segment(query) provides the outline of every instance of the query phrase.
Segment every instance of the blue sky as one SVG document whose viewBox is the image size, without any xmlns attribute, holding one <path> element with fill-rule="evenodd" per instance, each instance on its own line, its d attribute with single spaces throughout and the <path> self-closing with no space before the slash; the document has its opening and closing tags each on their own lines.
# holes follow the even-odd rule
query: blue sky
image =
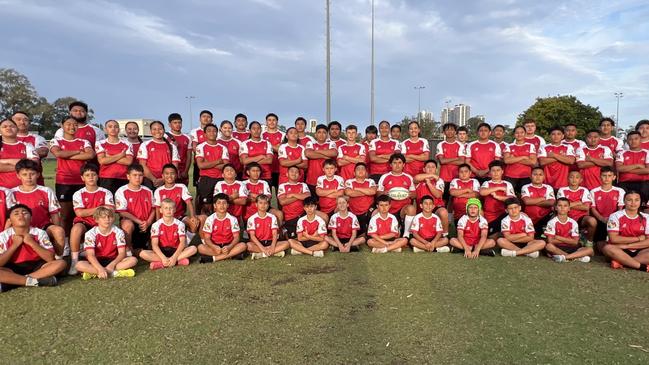
<svg viewBox="0 0 649 365">
<path fill-rule="evenodd" d="M 281 124 L 290 125 L 297 115 L 323 120 L 325 115 L 324 24 L 324 1 L 270 0 L 211 1 L 207 0 L 165 1 L 34 1 L 0 0 L 3 17 L 0 67 L 11 67 L 27 75 L 41 94 L 49 99 L 71 95 L 89 102 L 98 120 L 141 117 L 163 119 L 171 112 L 179 112 L 189 121 L 186 95 L 197 96 L 193 104 L 194 115 L 201 109 L 213 110 L 216 120 L 231 119 L 237 112 L 245 112 L 251 120 L 260 120 L 270 111 L 279 114 Z M 649 4 L 645 1 L 522 1 L 508 0 L 454 1 L 376 0 L 375 36 L 376 54 L 376 118 L 398 121 L 405 115 L 417 114 L 417 92 L 412 87 L 423 84 L 422 109 L 432 110 L 437 120 L 446 99 L 471 105 L 473 114 L 485 114 L 489 122 L 509 124 L 539 96 L 573 93 L 584 102 L 599 107 L 605 115 L 615 115 L 615 91 L 625 93 L 620 105 L 620 119 L 624 126 L 649 117 Z M 370 0 L 332 0 L 332 117 L 344 123 L 367 125 L 369 118 Z"/>
</svg>

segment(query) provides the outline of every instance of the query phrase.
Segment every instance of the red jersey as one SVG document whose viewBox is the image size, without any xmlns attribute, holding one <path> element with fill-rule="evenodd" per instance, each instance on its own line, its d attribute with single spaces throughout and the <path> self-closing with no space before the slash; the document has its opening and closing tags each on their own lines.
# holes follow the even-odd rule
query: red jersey
<svg viewBox="0 0 649 365">
<path fill-rule="evenodd" d="M 423 197 L 427 195 L 433 197 L 433 202 L 436 207 L 445 207 L 445 203 L 442 196 L 438 198 L 433 196 L 432 192 L 426 181 L 422 181 L 417 185 L 416 190 L 417 197 L 416 198 L 418 212 L 422 209 L 419 206 Z M 442 179 L 432 180 L 431 178 L 431 184 L 435 190 L 437 190 L 443 194 L 445 188 L 445 184 Z"/>
<path fill-rule="evenodd" d="M 506 145 L 503 155 L 509 153 L 513 157 L 520 157 L 524 156 L 527 157 L 536 156 L 536 150 L 533 144 L 525 143 L 521 145 L 515 143 L 511 143 Z M 529 178 L 531 175 L 532 166 L 527 165 L 516 162 L 518 163 L 507 164 L 505 169 L 504 176 L 511 178 Z"/>
<path fill-rule="evenodd" d="M 7 200 L 9 196 L 10 192 L 11 191 L 0 186 L 0 223 L 2 227 L 6 227 L 5 226 L 7 219 Z"/>
<path fill-rule="evenodd" d="M 124 140 L 120 140 L 116 143 L 110 143 L 107 139 L 103 139 L 95 144 L 95 150 L 97 157 L 101 154 L 112 156 L 125 152 L 127 156 L 134 156 L 133 148 L 131 144 Z M 116 162 L 108 164 L 100 164 L 99 177 L 101 178 L 122 179 L 126 179 L 127 171 L 128 166 Z"/>
<path fill-rule="evenodd" d="M 575 152 L 582 148 L 586 148 L 587 146 L 585 142 L 581 140 L 576 139 L 572 141 L 568 141 L 564 139 L 563 141 L 562 139 L 562 144 L 570 145 L 573 149 Z"/>
<path fill-rule="evenodd" d="M 614 213 L 609 217 L 607 225 L 607 232 L 616 232 L 623 237 L 630 237 L 649 236 L 649 215 L 645 213 L 640 212 L 634 217 L 628 217 L 626 210 L 621 210 Z"/>
<path fill-rule="evenodd" d="M 268 141 L 271 145 L 273 147 L 281 145 L 285 137 L 284 133 L 278 130 L 279 131 L 272 132 L 266 131 L 262 132 L 261 137 L 264 140 Z M 279 173 L 279 168 L 278 157 L 275 152 L 273 155 L 273 162 L 270 170 L 274 173 Z"/>
<path fill-rule="evenodd" d="M 451 182 L 449 186 L 449 191 L 458 190 L 471 189 L 476 192 L 479 192 L 480 186 L 477 180 L 472 178 L 468 180 L 464 181 L 458 178 L 454 178 Z M 466 205 L 468 198 L 457 197 L 453 197 L 452 202 L 454 217 L 456 220 L 460 218 L 466 214 Z"/>
<path fill-rule="evenodd" d="M 153 206 L 157 208 L 161 206 L 162 200 L 167 199 L 174 200 L 176 209 L 175 211 L 174 218 L 181 219 L 185 216 L 186 204 L 191 204 L 192 197 L 186 185 L 177 182 L 173 187 L 168 188 L 164 185 L 159 187 L 154 191 L 153 198 Z"/>
<path fill-rule="evenodd" d="M 240 132 L 236 130 L 235 129 L 232 133 L 232 137 L 239 141 L 239 142 L 243 142 L 249 139 L 250 139 L 250 132 L 248 131 Z"/>
<path fill-rule="evenodd" d="M 554 189 L 549 185 L 543 184 L 540 186 L 536 186 L 532 184 L 527 184 L 522 187 L 521 192 L 521 198 L 543 198 L 547 201 L 555 201 Z M 535 224 L 553 211 L 553 207 L 541 207 L 534 205 L 525 205 L 524 211 L 531 219 Z"/>
<path fill-rule="evenodd" d="M 315 159 L 309 159 L 308 166 L 306 173 L 306 183 L 309 185 L 316 185 L 318 177 L 324 175 L 323 165 L 324 165 L 325 158 L 319 158 Z M 304 150 L 315 150 L 313 151 L 331 150 L 329 149 L 337 150 L 337 148 L 333 142 L 326 142 L 322 143 L 314 142 L 307 142 Z"/>
<path fill-rule="evenodd" d="M 9 159 L 27 159 L 39 162 L 39 157 L 32 145 L 28 143 L 18 141 L 14 143 L 3 142 L 0 148 L 0 160 Z M 12 171 L 0 172 L 0 187 L 13 188 L 20 185 L 20 181 L 15 170 Z"/>
<path fill-rule="evenodd" d="M 579 230 L 578 223 L 572 218 L 568 217 L 564 223 L 560 221 L 559 217 L 554 217 L 546 225 L 544 233 L 547 238 L 559 237 L 568 238 L 579 238 Z"/>
<path fill-rule="evenodd" d="M 474 220 L 471 220 L 468 215 L 464 215 L 458 220 L 457 230 L 463 232 L 463 238 L 465 242 L 468 246 L 476 246 L 480 241 L 483 230 L 488 230 L 488 222 L 484 217 L 480 216 Z"/>
<path fill-rule="evenodd" d="M 115 204 L 114 203 L 113 194 L 106 189 L 99 187 L 93 192 L 88 191 L 86 187 L 83 188 L 75 192 L 72 197 L 73 207 L 76 214 L 77 210 L 96 208 L 102 206 L 113 208 Z M 91 226 L 95 226 L 97 225 L 92 215 L 90 216 L 82 217 L 76 216 L 73 221 L 73 223 L 84 223 Z"/>
<path fill-rule="evenodd" d="M 336 146 L 336 150 L 337 149 L 343 145 L 347 144 L 346 143 L 346 141 L 342 139 L 338 138 L 340 139 L 335 140 L 327 139 L 327 142 L 335 143 L 333 144 Z"/>
<path fill-rule="evenodd" d="M 416 190 L 411 176 L 405 173 L 397 175 L 391 172 L 382 175 L 378 183 L 377 191 L 388 193 L 391 189 L 399 187 L 404 188 L 411 192 Z M 391 200 L 390 207 L 390 213 L 395 214 L 399 213 L 402 208 L 410 204 L 412 199 L 407 198 L 403 200 Z"/>
<path fill-rule="evenodd" d="M 229 155 L 228 151 L 225 147 L 220 144 L 210 144 L 207 142 L 203 142 L 196 147 L 196 158 L 203 158 L 205 161 L 210 162 L 216 161 L 220 159 L 227 163 L 229 160 Z M 217 179 L 222 177 L 222 170 L 215 167 L 208 169 L 200 169 L 200 174 L 198 175 Z"/>
<path fill-rule="evenodd" d="M 48 148 L 48 144 L 46 140 L 41 136 L 36 134 L 29 134 L 22 136 L 18 134 L 16 137 L 18 141 L 23 142 L 29 144 L 33 147 L 34 151 L 40 148 Z"/>
<path fill-rule="evenodd" d="M 325 176 L 320 176 L 317 181 L 316 188 L 327 190 L 345 190 L 344 181 L 342 177 L 335 175 L 330 180 Z M 336 198 L 319 197 L 318 205 L 321 211 L 327 214 L 332 213 L 336 208 Z"/>
<path fill-rule="evenodd" d="M 297 222 L 296 233 L 304 232 L 307 234 L 312 235 L 325 236 L 327 233 L 327 229 L 325 221 L 319 216 L 315 215 L 313 220 L 310 221 L 306 216 L 300 217 Z"/>
<path fill-rule="evenodd" d="M 612 187 L 609 191 L 604 191 L 601 187 L 597 187 L 591 190 L 591 207 L 596 209 L 599 214 L 606 218 L 615 212 L 623 208 L 625 191 L 618 187 Z"/>
<path fill-rule="evenodd" d="M 586 156 L 599 159 L 613 160 L 613 156 L 610 150 L 604 146 L 599 146 L 592 149 L 587 147 L 577 150 L 576 155 L 576 162 L 582 162 L 586 161 Z M 591 189 L 601 185 L 600 170 L 602 169 L 597 165 L 579 170 L 583 178 L 583 184 L 586 188 Z"/>
<path fill-rule="evenodd" d="M 618 152 L 617 156 L 616 161 L 625 165 L 632 165 L 636 164 L 645 165 L 645 166 L 649 164 L 649 154 L 647 149 L 643 149 L 638 151 L 626 150 Z M 641 175 L 633 173 L 627 172 L 619 172 L 619 182 L 634 182 L 645 181 L 649 180 L 649 175 Z"/>
<path fill-rule="evenodd" d="M 279 230 L 277 218 L 272 214 L 267 212 L 263 218 L 256 212 L 247 219 L 247 231 L 250 233 L 254 233 L 256 238 L 261 241 L 269 241 L 273 239 L 273 233 Z"/>
<path fill-rule="evenodd" d="M 248 193 L 246 186 L 243 182 L 239 181 L 235 181 L 232 183 L 228 183 L 223 180 L 216 183 L 213 196 L 219 193 L 223 193 L 231 197 L 236 193 L 237 193 L 239 197 L 247 197 Z M 238 218 L 243 216 L 244 206 L 231 203 L 228 207 L 228 212 L 232 215 Z"/>
<path fill-rule="evenodd" d="M 184 171 L 190 162 L 187 157 L 188 151 L 192 148 L 192 144 L 191 137 L 187 135 L 183 134 L 176 134 L 172 132 L 166 132 L 165 137 L 168 141 L 176 146 L 180 159 L 178 169 L 180 172 Z"/>
<path fill-rule="evenodd" d="M 365 157 L 366 155 L 365 147 L 361 144 L 355 143 L 352 145 L 344 144 L 338 148 L 338 154 L 337 158 L 339 162 L 343 156 L 352 157 Z M 345 180 L 349 179 L 354 178 L 355 163 L 351 163 L 344 166 L 339 166 L 339 175 Z"/>
<path fill-rule="evenodd" d="M 238 219 L 227 213 L 223 219 L 219 219 L 215 212 L 206 219 L 202 231 L 209 236 L 213 244 L 220 246 L 225 246 L 231 244 L 234 238 L 234 235 L 239 233 L 240 229 Z"/>
<path fill-rule="evenodd" d="M 9 208 L 17 204 L 23 204 L 29 207 L 32 211 L 31 225 L 37 228 L 44 229 L 42 228 L 51 223 L 50 216 L 59 212 L 60 208 L 58 201 L 53 192 L 50 188 L 43 186 L 37 185 L 32 191 L 23 191 L 20 186 L 11 189 L 6 200 L 7 208 Z"/>
<path fill-rule="evenodd" d="M 602 137 L 600 137 L 600 146 L 604 146 L 609 148 L 610 149 L 612 153 L 616 153 L 622 150 L 624 144 L 622 140 L 616 137 L 611 136 L 611 137 L 606 138 Z"/>
<path fill-rule="evenodd" d="M 125 248 L 126 244 L 125 235 L 123 231 L 115 226 L 111 226 L 110 230 L 107 234 L 103 234 L 97 226 L 86 232 L 83 246 L 85 251 L 94 251 L 95 255 L 98 259 L 104 259 L 113 260 L 117 257 L 119 248 Z"/>
<path fill-rule="evenodd" d="M 151 190 L 144 186 L 141 186 L 139 190 L 133 190 L 128 187 L 128 184 L 119 188 L 116 192 L 114 198 L 115 198 L 116 210 L 118 212 L 127 212 L 131 214 L 141 221 L 147 221 L 152 211 L 153 205 L 153 194 Z"/>
<path fill-rule="evenodd" d="M 367 234 L 371 236 L 382 236 L 393 232 L 395 238 L 399 236 L 400 230 L 399 223 L 397 219 L 394 215 L 388 213 L 387 218 L 382 218 L 380 212 L 372 216 L 368 224 Z"/>
<path fill-rule="evenodd" d="M 374 205 L 374 200 L 375 196 L 373 195 L 369 196 L 366 195 L 358 197 L 350 197 L 349 202 L 349 209 L 353 214 L 358 215 L 362 215 L 369 212 L 371 207 Z M 355 179 L 350 179 L 345 181 L 345 188 L 348 189 L 354 190 L 357 188 L 371 188 L 377 186 L 373 179 L 364 179 L 361 183 Z"/>
<path fill-rule="evenodd" d="M 133 153 L 133 156 L 137 156 L 139 152 L 139 149 L 142 143 L 141 142 L 133 143 L 132 143 L 128 142 L 131 144 Z"/>
<path fill-rule="evenodd" d="M 264 140 L 256 141 L 250 139 L 240 144 L 239 154 L 241 155 L 245 154 L 249 157 L 266 156 L 273 155 L 272 145 L 268 141 Z M 269 179 L 272 177 L 271 170 L 272 164 L 260 164 L 262 171 L 260 178 L 263 179 Z"/>
<path fill-rule="evenodd" d="M 497 200 L 490 195 L 483 197 L 483 210 L 485 219 L 490 223 L 498 218 L 505 213 L 505 209 L 504 202 Z M 503 197 L 515 197 L 515 193 L 512 185 L 507 181 L 494 182 L 493 180 L 483 182 L 481 188 L 488 188 L 505 187 L 507 191 L 497 191 L 495 195 Z"/>
<path fill-rule="evenodd" d="M 466 150 L 466 158 L 468 162 L 470 162 L 473 167 L 479 170 L 489 170 L 489 162 L 502 158 L 502 153 L 498 144 L 499 143 L 489 140 L 483 143 L 479 141 L 475 141 L 468 144 Z"/>
<path fill-rule="evenodd" d="M 440 157 L 445 158 L 453 158 L 464 157 L 465 147 L 462 143 L 457 140 L 453 142 L 442 141 L 437 144 L 436 149 L 436 156 L 439 160 Z M 446 181 L 450 181 L 458 176 L 459 165 L 447 164 L 440 164 L 440 171 L 439 175 L 442 180 Z"/>
<path fill-rule="evenodd" d="M 228 153 L 228 157 L 229 161 L 234 167 L 236 172 L 240 173 L 244 170 L 240 160 L 239 153 L 241 145 L 240 140 L 232 138 L 227 141 L 221 138 L 217 139 L 217 143 L 225 147 Z"/>
<path fill-rule="evenodd" d="M 544 182 L 556 189 L 563 187 L 568 186 L 568 177 L 571 165 L 564 164 L 558 161 L 555 161 L 544 166 L 545 180 Z M 548 153 L 551 152 L 562 155 L 575 157 L 575 154 L 571 146 L 562 144 L 558 145 L 545 145 L 539 150 L 538 157 L 547 157 Z"/>
<path fill-rule="evenodd" d="M 307 160 L 305 153 L 305 147 L 299 144 L 295 146 L 291 146 L 287 143 L 286 143 L 279 146 L 278 153 L 278 160 L 293 160 L 300 159 L 303 161 Z M 288 181 L 288 167 L 286 167 L 279 165 L 279 184 L 284 183 Z M 304 180 L 304 169 L 299 168 L 299 174 L 298 181 L 303 182 Z"/>
<path fill-rule="evenodd" d="M 390 138 L 386 141 L 378 138 L 371 141 L 369 145 L 368 152 L 368 157 L 370 152 L 373 152 L 377 155 L 391 155 L 402 150 L 399 141 Z M 391 170 L 389 163 L 376 163 L 372 162 L 370 166 L 370 174 L 375 175 L 379 174 L 381 175 L 390 172 Z"/>
<path fill-rule="evenodd" d="M 138 151 L 137 157 L 141 164 L 145 164 L 149 169 L 154 177 L 158 179 L 162 177 L 162 170 L 164 165 L 172 163 L 180 163 L 180 158 L 178 150 L 174 144 L 165 142 L 165 141 L 158 142 L 154 140 L 149 140 L 142 143 Z"/>
<path fill-rule="evenodd" d="M 508 215 L 502 219 L 501 224 L 501 231 L 504 235 L 504 233 L 517 234 L 524 233 L 528 235 L 534 235 L 535 231 L 534 225 L 530 217 L 529 217 L 524 213 L 520 213 L 519 218 L 515 220 Z"/>
<path fill-rule="evenodd" d="M 406 156 L 413 155 L 418 155 L 426 153 L 428 157 L 430 150 L 428 140 L 422 138 L 418 138 L 415 142 L 411 139 L 407 139 L 400 144 L 401 152 L 403 154 Z M 416 176 L 418 174 L 423 173 L 423 170 L 425 163 L 424 161 L 410 161 L 412 162 L 407 162 L 404 168 L 404 172 L 412 176 Z"/>
<path fill-rule="evenodd" d="M 255 183 L 253 183 L 248 179 L 243 182 L 244 185 L 249 194 L 265 195 L 271 198 L 271 192 L 269 184 L 263 180 L 259 180 Z M 244 210 L 244 220 L 248 220 L 253 214 L 257 213 L 257 206 L 255 200 L 247 203 Z"/>
<path fill-rule="evenodd" d="M 570 187 L 564 187 L 559 189 L 557 193 L 557 198 L 567 198 L 571 202 L 579 202 L 587 204 L 590 208 L 591 202 L 591 195 L 589 190 L 584 187 L 579 186 L 577 190 L 571 190 Z M 570 209 L 568 216 L 573 219 L 577 221 L 582 217 L 588 215 L 588 211 L 577 210 L 575 209 Z"/>
<path fill-rule="evenodd" d="M 360 230 L 360 225 L 358 220 L 356 216 L 352 213 L 348 212 L 346 217 L 342 217 L 338 211 L 330 218 L 328 226 L 329 229 L 336 232 L 337 237 L 340 239 L 347 239 L 351 238 L 353 233 Z"/>
<path fill-rule="evenodd" d="M 525 137 L 525 142 L 534 145 L 536 151 L 539 151 L 541 147 L 545 145 L 546 143 L 542 136 L 535 135 L 532 137 Z"/>
<path fill-rule="evenodd" d="M 104 139 L 105 135 L 102 130 L 92 125 L 88 124 L 83 125 L 79 124 L 76 132 L 74 136 L 77 139 L 82 139 L 88 141 L 90 145 L 93 150 L 97 140 Z M 63 139 L 63 131 L 60 127 L 55 133 L 54 139 Z"/>
<path fill-rule="evenodd" d="M 304 183 L 299 182 L 295 183 L 288 182 L 279 185 L 277 193 L 278 198 L 281 196 L 288 194 L 295 194 L 310 193 L 308 186 Z M 303 214 L 304 210 L 303 200 L 299 200 L 299 199 L 289 204 L 282 205 L 282 210 L 284 214 L 284 221 L 292 220 L 297 218 Z"/>
<path fill-rule="evenodd" d="M 58 184 L 73 185 L 83 185 L 83 180 L 81 179 L 80 170 L 87 161 L 81 160 L 74 160 L 61 158 L 57 158 L 56 183 Z M 92 148 L 89 142 L 84 139 L 76 139 L 72 140 L 58 139 L 54 138 L 51 142 L 51 148 L 58 147 L 63 151 L 83 151 L 87 148 Z"/>
<path fill-rule="evenodd" d="M 27 262 L 41 261 L 42 259 L 31 246 L 25 243 L 24 243 L 14 253 L 10 259 L 10 263 L 17 264 Z M 29 233 L 36 242 L 43 248 L 53 253 L 54 251 L 52 244 L 46 232 L 40 229 L 33 227 L 29 227 Z M 13 244 L 13 237 L 15 233 L 14 229 L 11 227 L 0 233 L 0 254 L 6 253 Z"/>
<path fill-rule="evenodd" d="M 304 147 L 306 147 L 309 142 L 314 143 L 315 141 L 315 140 L 312 136 L 306 135 L 302 137 L 298 137 L 298 144 L 299 144 Z"/>
<path fill-rule="evenodd" d="M 196 145 L 200 144 L 206 141 L 205 133 L 204 132 L 203 128 L 196 128 L 191 131 L 190 132 L 190 138 L 192 143 L 196 143 Z"/>
<path fill-rule="evenodd" d="M 171 248 L 176 249 L 180 244 L 180 238 L 186 235 L 186 228 L 184 223 L 177 219 L 173 219 L 172 224 L 166 224 L 163 218 L 162 218 L 152 224 L 151 229 L 151 238 L 158 238 L 158 243 L 159 247 Z"/>
<path fill-rule="evenodd" d="M 429 217 L 425 217 L 423 213 L 418 213 L 415 217 L 410 228 L 410 233 L 416 233 L 424 239 L 428 241 L 432 240 L 438 234 L 444 232 L 441 224 L 441 220 L 434 213 Z"/>
<path fill-rule="evenodd" d="M 641 141 L 641 148 L 644 149 L 649 149 L 649 140 L 645 141 Z"/>
</svg>

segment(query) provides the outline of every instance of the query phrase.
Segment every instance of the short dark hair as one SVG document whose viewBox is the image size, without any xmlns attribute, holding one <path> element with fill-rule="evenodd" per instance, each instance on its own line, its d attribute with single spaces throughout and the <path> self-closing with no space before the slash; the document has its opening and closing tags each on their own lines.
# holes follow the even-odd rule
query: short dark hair
<svg viewBox="0 0 649 365">
<path fill-rule="evenodd" d="M 80 174 L 83 175 L 85 172 L 90 171 L 95 172 L 97 175 L 99 172 L 99 168 L 96 164 L 89 162 L 83 165 L 80 170 Z"/>
<path fill-rule="evenodd" d="M 420 200 L 420 203 L 422 203 L 427 200 L 429 200 L 434 201 L 433 197 L 429 195 L 427 195 L 423 196 Z"/>
<path fill-rule="evenodd" d="M 336 126 L 337 126 L 341 129 L 342 129 L 342 125 L 337 121 L 332 121 L 328 123 L 327 128 L 330 129 L 331 129 L 331 127 L 335 125 Z"/>
<path fill-rule="evenodd" d="M 387 124 L 389 128 L 390 126 L 390 122 L 386 120 L 382 120 L 379 124 L 379 128 L 382 124 Z"/>
<path fill-rule="evenodd" d="M 178 113 L 170 113 L 168 117 L 168 122 L 170 122 L 174 120 L 178 120 L 182 121 L 182 118 L 180 114 Z"/>
<path fill-rule="evenodd" d="M 454 123 L 446 123 L 442 126 L 442 130 L 445 131 L 449 129 L 452 129 L 456 131 L 458 130 L 458 126 Z"/>
<path fill-rule="evenodd" d="M 615 122 L 612 118 L 608 117 L 605 117 L 600 120 L 599 124 L 600 128 L 603 123 L 608 121 L 613 126 L 615 126 Z"/>
<path fill-rule="evenodd" d="M 507 198 L 504 202 L 504 206 L 507 207 L 508 207 L 511 205 L 515 204 L 520 206 L 521 205 L 521 201 L 518 198 L 514 197 L 510 197 L 512 198 Z"/>
<path fill-rule="evenodd" d="M 378 130 L 376 126 L 372 125 L 369 126 L 365 128 L 365 133 L 366 135 L 370 133 L 374 134 L 378 134 Z"/>
<path fill-rule="evenodd" d="M 494 131 L 496 128 L 500 128 L 503 129 L 504 132 L 506 129 L 503 125 L 499 124 L 498 124 L 493 127 Z"/>
<path fill-rule="evenodd" d="M 305 198 L 303 202 L 303 206 L 305 207 L 310 206 L 317 206 L 318 202 L 318 200 L 316 197 L 310 196 L 306 198 Z"/>
<path fill-rule="evenodd" d="M 260 169 L 261 169 L 261 165 L 259 163 L 255 162 L 250 162 L 252 163 L 247 164 L 245 169 L 246 171 L 250 171 L 252 168 L 256 167 Z"/>
<path fill-rule="evenodd" d="M 406 160 L 405 156 L 401 153 L 395 153 L 391 155 L 388 162 L 390 164 L 396 160 L 398 159 L 402 161 L 404 164 L 406 161 Z"/>
<path fill-rule="evenodd" d="M 81 101 L 75 101 L 71 103 L 70 103 L 68 107 L 69 112 L 70 110 L 71 112 L 72 108 L 77 107 L 77 106 L 83 108 L 87 113 L 88 109 L 88 105 L 85 103 Z"/>
<path fill-rule="evenodd" d="M 570 200 L 568 198 L 564 197 L 560 197 L 555 200 L 555 206 L 557 206 L 559 202 L 565 202 L 569 204 L 570 204 Z"/>
<path fill-rule="evenodd" d="M 233 127 L 233 123 L 231 121 L 227 120 L 223 120 L 220 124 L 220 127 L 222 127 L 227 124 L 228 124 L 232 127 Z"/>
<path fill-rule="evenodd" d="M 541 166 L 535 166 L 531 169 L 531 173 L 532 172 L 536 170 L 540 170 L 544 173 L 545 173 L 544 168 Z"/>
<path fill-rule="evenodd" d="M 586 135 L 590 134 L 591 133 L 597 133 L 599 136 L 600 132 L 600 131 L 596 129 L 588 129 L 590 130 L 586 131 Z"/>
<path fill-rule="evenodd" d="M 218 131 L 219 128 L 213 123 L 210 123 L 206 124 L 203 128 L 204 133 L 208 128 L 212 127 L 216 129 Z"/>
<path fill-rule="evenodd" d="M 633 135 L 637 135 L 641 137 L 641 133 L 638 131 L 634 130 L 634 131 L 629 132 L 626 137 L 628 141 L 628 138 Z"/>
<path fill-rule="evenodd" d="M 564 128 L 570 127 L 571 126 L 577 128 L 577 125 L 574 123 L 568 123 L 564 125 Z"/>
<path fill-rule="evenodd" d="M 523 125 L 528 124 L 535 124 L 536 126 L 536 122 L 535 120 L 530 118 L 531 119 L 526 119 L 524 120 Z"/>
<path fill-rule="evenodd" d="M 437 165 L 437 161 L 434 159 L 429 159 L 425 161 L 424 166 L 430 163 L 433 163 L 436 167 Z"/>
<path fill-rule="evenodd" d="M 19 203 L 12 206 L 8 209 L 7 216 L 11 215 L 12 212 L 18 209 L 24 209 L 28 211 L 31 216 L 32 214 L 32 209 L 27 206 L 27 205 Z"/>
<path fill-rule="evenodd" d="M 468 128 L 465 126 L 461 126 L 457 128 L 457 132 L 461 132 L 461 131 L 469 133 L 468 132 Z"/>
<path fill-rule="evenodd" d="M 21 159 L 16 163 L 15 168 L 16 172 L 20 172 L 22 170 L 28 170 L 32 171 L 39 172 L 39 168 L 38 164 L 34 161 L 27 159 Z"/>
<path fill-rule="evenodd" d="M 479 124 L 478 125 L 476 129 L 476 130 L 480 130 L 481 128 L 485 127 L 489 130 L 491 131 L 492 128 L 491 127 L 488 123 L 484 122 L 483 122 Z"/>
<path fill-rule="evenodd" d="M 306 124 L 307 124 L 307 120 L 303 117 L 299 116 L 300 117 L 297 117 L 294 123 L 294 125 L 296 125 L 298 121 L 302 121 Z"/>
<path fill-rule="evenodd" d="M 223 193 L 218 193 L 213 196 L 214 203 L 215 203 L 220 200 L 226 201 L 229 205 L 230 201 L 230 197 L 227 194 Z"/>
<path fill-rule="evenodd" d="M 142 165 L 136 162 L 137 163 L 133 163 L 127 167 L 127 174 L 131 173 L 133 171 L 144 173 L 144 170 Z"/>
<path fill-rule="evenodd" d="M 229 163 L 226 164 L 225 163 L 222 169 L 222 171 L 225 171 L 226 168 L 232 168 L 236 173 L 236 169 L 233 164 Z"/>
<path fill-rule="evenodd" d="M 345 131 L 353 130 L 357 131 L 357 129 L 356 125 L 352 124 L 348 125 L 345 129 Z"/>
<path fill-rule="evenodd" d="M 235 115 L 234 119 L 236 122 L 236 119 L 240 118 L 244 118 L 247 122 L 247 117 L 246 115 L 242 113 L 239 113 Z"/>
<path fill-rule="evenodd" d="M 635 126 L 635 130 L 638 131 L 642 125 L 649 125 L 649 119 L 645 119 L 638 121 Z M 23 114 L 27 115 L 26 113 L 22 112 Z M 19 112 L 14 113 L 15 114 Z"/>
<path fill-rule="evenodd" d="M 490 171 L 493 167 L 499 167 L 503 169 L 505 168 L 505 164 L 503 161 L 499 160 L 494 160 L 490 162 L 488 166 Z"/>
<path fill-rule="evenodd" d="M 273 117 L 277 120 L 279 120 L 278 116 L 274 113 L 268 113 L 265 118 L 265 120 L 268 120 L 268 118 Z"/>
<path fill-rule="evenodd" d="M 393 125 L 391 126 L 390 130 L 397 129 L 400 131 L 401 131 L 401 126 L 398 124 Z"/>
<path fill-rule="evenodd" d="M 203 115 L 204 114 L 208 114 L 212 119 L 213 117 L 213 113 L 208 110 L 203 110 L 199 113 L 199 117 Z"/>
<path fill-rule="evenodd" d="M 323 129 L 328 132 L 328 127 L 326 125 L 322 124 L 318 124 L 316 127 L 316 131 Z"/>
<path fill-rule="evenodd" d="M 358 162 L 357 164 L 356 162 L 354 169 L 355 169 L 359 167 L 363 167 L 367 169 L 367 165 L 363 162 Z"/>
<path fill-rule="evenodd" d="M 555 131 L 559 131 L 560 132 L 563 134 L 565 134 L 564 129 L 560 126 L 556 125 L 549 128 L 548 133 L 549 134 L 550 134 Z"/>
<path fill-rule="evenodd" d="M 178 172 L 178 168 L 173 164 L 172 163 L 168 163 L 163 166 L 162 171 L 164 171 L 164 170 L 169 168 L 173 169 L 176 173 Z"/>
<path fill-rule="evenodd" d="M 470 170 L 471 169 L 470 165 L 466 164 L 467 163 L 463 163 L 458 166 L 458 171 L 461 168 L 466 168 Z"/>
<path fill-rule="evenodd" d="M 332 159 L 326 159 L 323 163 L 323 167 L 329 165 L 336 167 L 337 167 L 337 165 L 336 160 Z"/>
<path fill-rule="evenodd" d="M 386 202 L 390 203 L 391 199 L 388 195 L 381 195 L 376 198 L 377 205 L 382 202 Z"/>
<path fill-rule="evenodd" d="M 615 171 L 611 168 L 613 167 L 607 166 L 602 166 L 600 170 L 600 175 L 607 172 L 615 173 Z"/>
</svg>

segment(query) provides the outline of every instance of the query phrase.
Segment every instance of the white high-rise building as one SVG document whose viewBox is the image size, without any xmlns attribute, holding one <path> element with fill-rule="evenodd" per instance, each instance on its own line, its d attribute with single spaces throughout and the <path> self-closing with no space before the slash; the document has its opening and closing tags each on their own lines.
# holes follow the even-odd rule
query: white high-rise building
<svg viewBox="0 0 649 365">
<path fill-rule="evenodd" d="M 460 126 L 465 126 L 467 121 L 470 117 L 470 106 L 463 104 L 459 104 L 452 108 L 443 108 L 441 115 L 441 124 L 450 123 L 454 123 Z"/>
</svg>

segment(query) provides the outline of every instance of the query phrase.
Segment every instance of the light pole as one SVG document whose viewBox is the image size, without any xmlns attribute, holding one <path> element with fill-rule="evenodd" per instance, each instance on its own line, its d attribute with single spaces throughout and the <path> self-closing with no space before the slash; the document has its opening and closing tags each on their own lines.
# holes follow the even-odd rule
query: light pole
<svg viewBox="0 0 649 365">
<path fill-rule="evenodd" d="M 620 126 L 619 119 L 619 108 L 620 98 L 624 97 L 622 92 L 616 92 L 614 94 L 617 100 L 616 113 L 616 120 L 617 128 L 621 127 Z"/>
<path fill-rule="evenodd" d="M 372 0 L 371 3 L 371 107 L 370 124 L 374 126 L 375 110 L 375 87 L 374 64 L 374 0 Z"/>
<path fill-rule="evenodd" d="M 192 99 L 196 99 L 196 97 L 194 96 L 185 96 L 185 97 L 188 101 L 189 106 L 190 124 L 190 132 L 193 128 L 193 123 L 192 104 Z"/>
<path fill-rule="evenodd" d="M 330 0 L 326 0 L 326 120 L 327 126 L 331 121 L 331 92 L 330 61 L 330 4 Z"/>
<path fill-rule="evenodd" d="M 424 87 L 426 86 L 415 86 L 414 89 L 416 89 L 418 92 L 418 112 L 417 117 L 418 121 L 420 121 L 421 109 L 421 90 L 426 88 Z"/>
</svg>

